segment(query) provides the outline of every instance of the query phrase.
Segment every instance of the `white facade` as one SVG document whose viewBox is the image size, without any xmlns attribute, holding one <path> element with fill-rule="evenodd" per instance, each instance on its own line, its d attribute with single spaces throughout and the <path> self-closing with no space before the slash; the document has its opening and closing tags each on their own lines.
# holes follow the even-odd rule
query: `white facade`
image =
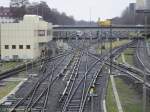
<svg viewBox="0 0 150 112">
<path fill-rule="evenodd" d="M 1 58 L 2 60 L 21 59 L 34 59 L 38 58 L 41 54 L 41 51 L 46 44 L 47 42 L 52 40 L 52 24 L 43 21 L 41 17 L 33 15 L 26 15 L 23 20 L 19 23 L 13 23 L 1 24 Z"/>
</svg>

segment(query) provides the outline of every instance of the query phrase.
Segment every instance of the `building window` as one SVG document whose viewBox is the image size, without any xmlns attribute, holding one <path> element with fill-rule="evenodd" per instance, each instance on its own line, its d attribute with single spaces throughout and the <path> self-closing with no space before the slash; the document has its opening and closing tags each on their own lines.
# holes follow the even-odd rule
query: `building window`
<svg viewBox="0 0 150 112">
<path fill-rule="evenodd" d="M 30 45 L 26 45 L 26 49 L 30 49 L 31 48 Z"/>
<path fill-rule="evenodd" d="M 16 49 L 16 45 L 12 45 L 12 49 Z"/>
<path fill-rule="evenodd" d="M 9 45 L 5 45 L 5 49 L 9 49 Z"/>
<path fill-rule="evenodd" d="M 19 49 L 23 49 L 23 45 L 19 45 Z"/>
<path fill-rule="evenodd" d="M 38 36 L 45 36 L 45 30 L 38 30 Z"/>
</svg>

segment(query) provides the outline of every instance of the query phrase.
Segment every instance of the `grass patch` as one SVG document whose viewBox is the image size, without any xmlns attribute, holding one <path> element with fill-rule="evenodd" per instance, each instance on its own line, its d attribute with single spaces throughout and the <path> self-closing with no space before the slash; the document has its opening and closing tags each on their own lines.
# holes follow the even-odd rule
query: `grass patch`
<svg viewBox="0 0 150 112">
<path fill-rule="evenodd" d="M 129 40 L 122 40 L 118 41 L 113 41 L 112 46 L 112 48 L 115 48 L 126 44 L 130 42 Z M 110 49 L 108 48 L 110 48 L 110 43 L 106 43 L 106 48 Z"/>
<path fill-rule="evenodd" d="M 106 104 L 107 112 L 118 112 L 117 106 L 116 103 L 115 98 L 112 87 L 111 81 L 109 81 L 108 84 L 107 93 L 106 100 Z"/>
<path fill-rule="evenodd" d="M 118 63 L 124 64 L 122 63 L 124 63 L 122 57 L 123 54 L 124 56 L 125 62 L 129 64 L 130 65 L 134 65 L 133 57 L 134 59 L 133 55 L 134 57 L 134 49 L 130 48 L 129 48 L 125 50 L 124 53 L 117 58 Z"/>
<path fill-rule="evenodd" d="M 0 70 L 2 70 L 0 72 L 4 72 L 5 71 L 13 68 L 17 66 L 18 65 L 22 64 L 22 62 L 2 62 L 2 66 Z"/>
<path fill-rule="evenodd" d="M 94 48 L 96 49 L 96 53 L 100 53 L 102 48 L 102 50 L 106 50 L 110 49 L 110 42 L 105 42 L 105 45 L 104 42 L 102 46 L 100 45 L 98 45 Z M 118 47 L 122 45 L 124 45 L 130 42 L 129 40 L 122 40 L 118 41 L 113 41 L 112 44 L 112 48 L 114 48 Z"/>
<path fill-rule="evenodd" d="M 124 63 L 122 58 L 122 54 L 117 58 L 117 62 L 123 64 Z"/>
<path fill-rule="evenodd" d="M 124 112 L 142 112 L 142 100 L 139 94 L 133 89 L 131 85 L 124 84 L 126 83 L 122 80 L 124 79 L 119 78 L 115 78 L 115 82 L 116 82 L 117 89 L 119 96 L 119 97 L 121 101 Z"/>
<path fill-rule="evenodd" d="M 126 63 L 131 64 L 129 65 L 134 65 L 133 59 L 134 53 L 134 49 L 130 48 L 129 47 L 126 51 L 125 49 L 124 55 Z"/>
<path fill-rule="evenodd" d="M 0 89 L 0 99 L 1 99 L 10 93 L 12 89 L 13 90 L 20 82 L 21 81 L 9 81 L 4 83 L 7 84 L 5 86 L 1 86 Z"/>
</svg>

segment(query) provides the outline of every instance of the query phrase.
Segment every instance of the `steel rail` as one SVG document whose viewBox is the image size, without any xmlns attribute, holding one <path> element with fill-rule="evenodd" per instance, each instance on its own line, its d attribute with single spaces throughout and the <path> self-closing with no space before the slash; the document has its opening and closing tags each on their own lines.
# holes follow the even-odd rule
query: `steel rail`
<svg viewBox="0 0 150 112">
<path fill-rule="evenodd" d="M 45 110 L 47 103 L 50 90 L 51 84 L 49 82 L 47 94 L 44 104 L 44 105 L 42 109 L 42 112 L 45 112 Z M 78 63 L 77 61 L 76 65 Z"/>
<path fill-rule="evenodd" d="M 137 45 L 136 56 L 143 68 L 145 68 L 146 72 L 149 73 L 150 73 L 150 71 L 145 65 L 142 61 L 140 57 L 139 52 L 140 44 L 142 43 L 138 43 Z"/>
<path fill-rule="evenodd" d="M 83 104 L 84 98 L 86 90 L 86 86 L 87 78 L 85 75 L 84 81 L 82 93 L 81 99 L 79 111 L 80 109 L 81 108 L 83 107 L 81 107 Z M 87 54 L 86 59 L 86 63 L 85 68 L 87 73 L 88 67 L 88 60 L 87 55 L 88 57 L 88 51 L 87 53 L 86 56 Z"/>
<path fill-rule="evenodd" d="M 101 61 L 100 68 L 93 76 L 95 77 L 91 80 L 86 93 L 82 104 L 80 108 L 79 112 L 83 112 L 84 107 L 89 93 L 90 89 L 94 84 L 98 76 L 101 72 L 104 65 L 105 65 L 105 61 L 106 63 L 108 59 L 109 61 L 110 55 L 110 53 L 107 54 L 103 57 Z M 116 51 L 112 53 L 113 55 L 118 51 Z"/>
<path fill-rule="evenodd" d="M 60 77 L 58 75 L 53 79 L 53 76 L 49 77 L 49 83 L 48 83 L 48 87 L 47 88 L 45 88 L 45 90 L 42 91 L 42 92 L 37 98 L 31 105 L 30 107 L 30 110 L 31 110 L 31 108 L 33 108 L 36 104 L 43 97 L 43 95 L 45 95 L 46 94 L 46 99 L 45 99 L 44 105 L 42 109 L 44 111 L 45 109 L 44 108 L 46 107 L 47 101 L 48 100 L 48 95 L 49 95 L 50 90 L 51 86 L 54 84 L 55 81 Z M 52 75 L 57 68 L 56 67 L 58 67 L 60 65 L 60 63 L 62 63 L 64 59 L 65 59 L 66 57 L 64 58 L 60 63 L 57 64 L 58 66 L 54 67 L 52 71 Z M 71 59 L 73 58 L 73 55 Z M 71 60 L 69 61 L 69 64 Z M 46 94 L 47 91 L 47 94 Z M 65 68 L 64 69 L 65 69 Z M 60 74 L 60 73 L 59 74 Z M 53 79 L 53 80 L 52 79 Z"/>
<path fill-rule="evenodd" d="M 121 66 L 118 66 L 114 64 L 113 66 L 112 64 L 112 67 L 126 74 L 127 74 L 137 80 L 141 83 L 142 83 L 145 81 L 140 77 L 139 76 L 137 73 L 132 74 L 130 70 L 130 73 L 128 69 Z M 92 54 L 88 55 L 90 56 L 96 59 L 97 60 L 101 58 L 95 56 L 95 55 Z M 149 84 L 147 81 L 146 86 L 150 88 L 150 82 Z M 104 63 L 109 66 L 111 66 L 109 62 Z M 124 69 L 124 70 L 123 71 L 123 69 Z"/>
<path fill-rule="evenodd" d="M 29 110 L 27 109 L 29 108 L 31 104 L 34 99 L 36 92 L 42 82 L 39 82 L 35 88 L 29 103 L 28 104 L 25 110 Z M 54 67 L 54 63 L 53 61 L 53 66 L 52 70 L 49 74 L 49 82 L 50 80 L 50 79 L 53 74 L 54 70 L 56 70 L 58 68 L 59 64 L 63 62 L 66 57 L 65 57 L 55 66 L 57 67 Z"/>
<path fill-rule="evenodd" d="M 50 91 L 51 86 L 53 85 L 55 81 L 59 78 L 59 76 L 58 74 L 52 81 L 52 78 L 50 82 L 52 83 L 49 83 L 48 87 L 44 89 L 46 90 L 42 91 L 42 92 L 32 104 L 30 107 L 30 110 L 34 107 L 39 100 L 44 96 L 42 95 L 45 95 L 47 91 L 46 99 L 47 99 L 44 103 L 45 107 L 42 108 L 42 111 L 45 111 L 46 104 L 48 99 L 48 95 Z M 60 73 L 61 73 L 60 71 L 59 75 Z M 71 59 L 72 59 L 72 58 L 71 57 Z M 70 61 L 71 61 L 71 60 L 70 59 Z M 69 61 L 69 63 L 70 63 L 70 62 Z M 65 69 L 65 68 L 64 67 L 64 69 Z"/>
<path fill-rule="evenodd" d="M 96 64 L 102 60 L 105 56 L 95 62 L 89 67 L 87 72 L 85 72 L 84 76 L 82 78 L 79 82 L 77 86 L 75 87 L 73 92 L 72 93 L 69 97 L 69 98 L 66 102 L 64 107 L 63 108 L 62 112 L 66 112 L 67 106 L 68 108 L 69 103 L 74 95 L 81 84 L 85 78 L 87 76 L 88 76 L 90 71 L 94 68 Z"/>
<path fill-rule="evenodd" d="M 68 96 L 70 96 L 72 91 L 75 84 L 76 79 L 78 74 L 79 67 L 81 62 L 81 58 L 83 54 L 81 54 L 80 58 L 78 60 L 77 64 L 74 68 L 72 74 L 72 76 L 71 76 L 69 84 L 70 84 L 70 88 L 66 88 L 69 89 Z M 66 104 L 66 101 L 68 101 L 69 97 L 67 97 L 66 100 L 63 106 Z M 74 73 L 74 78 L 73 76 Z M 74 79 L 72 79 L 72 78 L 73 78 Z M 72 84 L 71 82 L 72 81 Z M 69 87 L 69 86 L 68 85 L 68 87 Z"/>
<path fill-rule="evenodd" d="M 10 70 L 3 73 L 0 73 L 1 75 L 0 76 L 0 80 L 2 80 L 9 77 L 16 75 L 16 74 L 21 72 L 24 71 L 25 71 L 25 67 L 26 65 L 20 65 L 20 66 Z M 58 56 L 51 57 L 47 57 L 46 59 L 40 59 L 34 62 L 35 63 L 39 64 L 37 63 L 39 63 L 43 60 L 46 62 L 51 60 L 55 60 L 61 57 L 66 54 L 68 54 L 74 52 L 72 49 L 71 51 L 69 51 L 66 53 L 58 54 Z M 31 62 L 30 62 L 26 64 L 28 65 L 26 66 L 31 66 Z M 37 65 L 37 66 L 38 66 L 39 65 Z"/>
<path fill-rule="evenodd" d="M 29 93 L 30 94 L 27 94 L 24 98 L 17 102 L 17 104 L 12 108 L 11 112 L 14 112 L 12 111 L 16 109 L 14 108 L 17 108 L 21 103 L 22 105 L 22 102 L 30 96 L 35 90 L 35 88 L 38 88 L 38 85 L 46 79 L 49 75 L 49 72 L 45 77 L 41 76 L 41 77 L 33 86 L 33 87 Z M 65 54 L 60 56 L 60 55 L 54 58 L 57 59 L 58 59 L 65 56 L 70 55 L 70 53 Z M 55 61 L 54 59 L 53 61 Z M 60 63 L 61 63 L 61 62 L 60 61 Z M 58 65 L 59 65 L 59 64 L 58 63 Z"/>
</svg>

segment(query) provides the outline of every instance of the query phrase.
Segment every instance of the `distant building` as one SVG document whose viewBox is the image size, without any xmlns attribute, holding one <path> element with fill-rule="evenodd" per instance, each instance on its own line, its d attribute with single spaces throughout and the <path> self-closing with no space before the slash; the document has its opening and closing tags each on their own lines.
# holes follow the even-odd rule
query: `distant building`
<svg viewBox="0 0 150 112">
<path fill-rule="evenodd" d="M 25 6 L 29 5 L 29 0 L 11 0 L 10 2 L 10 6 L 13 7 L 18 7 Z"/>
<path fill-rule="evenodd" d="M 136 7 L 136 3 L 130 3 L 129 6 L 130 13 L 135 13 Z"/>
<path fill-rule="evenodd" d="M 145 0 L 145 8 L 149 10 L 150 10 L 150 0 Z"/>
<path fill-rule="evenodd" d="M 11 16 L 13 15 L 12 12 L 11 12 L 9 7 L 0 7 L 0 23 L 11 23 L 15 21 L 15 19 Z"/>
<path fill-rule="evenodd" d="M 41 17 L 34 15 L 25 15 L 23 19 L 24 20 L 19 23 L 13 23 L 1 24 L 1 59 L 3 60 L 7 60 L 26 59 L 35 59 L 39 57 L 44 49 L 46 49 L 47 45 L 48 42 L 52 40 L 52 24 L 47 22 L 43 21 L 42 17 Z"/>
<path fill-rule="evenodd" d="M 145 5 L 145 0 L 136 0 L 136 10 L 142 10 L 146 7 L 145 6 L 144 3 Z"/>
</svg>

